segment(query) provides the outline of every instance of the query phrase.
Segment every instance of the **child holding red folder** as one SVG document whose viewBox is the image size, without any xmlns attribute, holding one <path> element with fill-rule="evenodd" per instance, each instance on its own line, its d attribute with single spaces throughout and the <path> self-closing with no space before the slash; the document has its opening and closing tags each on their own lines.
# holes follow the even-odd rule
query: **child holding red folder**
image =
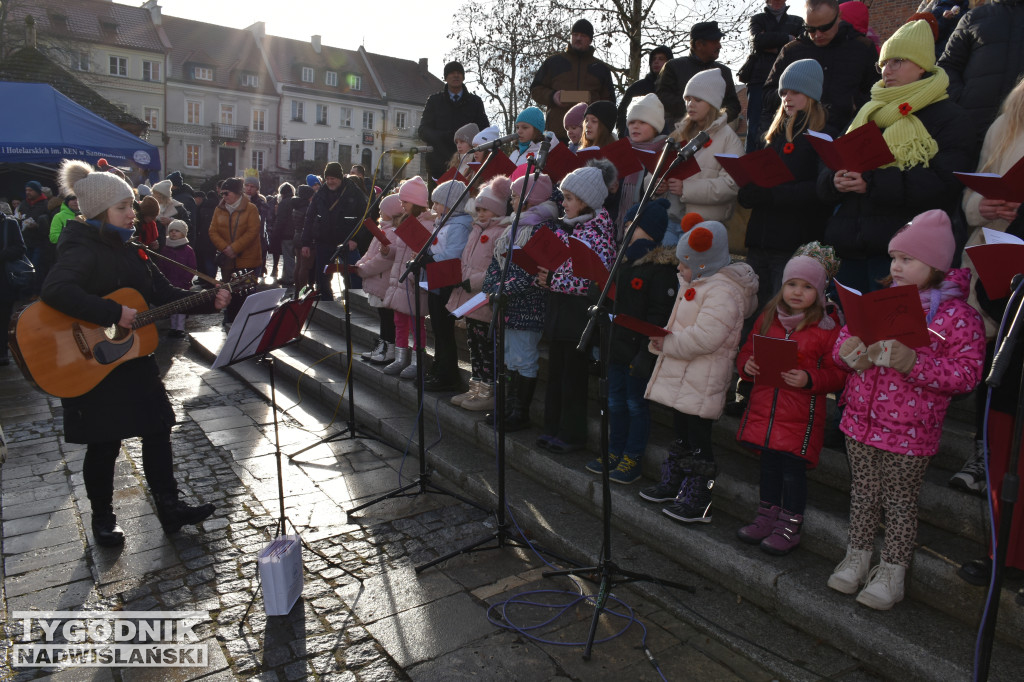
<svg viewBox="0 0 1024 682">
<path fill-rule="evenodd" d="M 760 503 L 755 520 L 737 531 L 739 539 L 750 544 L 759 544 L 762 550 L 775 555 L 787 554 L 798 545 L 807 497 L 806 468 L 816 466 L 824 440 L 827 393 L 841 391 L 845 383 L 845 372 L 835 365 L 831 354 L 840 330 L 837 320 L 826 307 L 825 289 L 830 270 L 833 274 L 839 266 L 832 249 L 814 242 L 803 247 L 785 264 L 782 287 L 768 303 L 754 325 L 752 334 L 740 350 L 736 364 L 742 378 L 755 382 L 736 437 L 740 443 L 758 452 L 760 456 Z M 754 348 L 754 334 L 797 342 L 798 365 L 782 373 L 783 388 L 777 388 L 766 382 Z"/>
</svg>

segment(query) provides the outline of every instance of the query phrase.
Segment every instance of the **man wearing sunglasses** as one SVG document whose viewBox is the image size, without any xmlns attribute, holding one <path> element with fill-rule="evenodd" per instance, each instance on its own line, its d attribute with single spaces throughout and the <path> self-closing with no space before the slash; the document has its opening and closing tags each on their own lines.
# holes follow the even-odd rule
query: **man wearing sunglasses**
<svg viewBox="0 0 1024 682">
<path fill-rule="evenodd" d="M 765 83 L 762 117 L 762 129 L 767 129 L 779 106 L 778 86 L 781 75 L 790 64 L 801 59 L 813 59 L 823 67 L 824 78 L 821 102 L 826 105 L 829 126 L 844 131 L 859 108 L 869 100 L 871 87 L 879 79 L 874 67 L 878 57 L 875 50 L 859 39 L 862 35 L 840 19 L 838 0 L 806 0 L 804 30 L 800 36 L 783 47 Z"/>
</svg>

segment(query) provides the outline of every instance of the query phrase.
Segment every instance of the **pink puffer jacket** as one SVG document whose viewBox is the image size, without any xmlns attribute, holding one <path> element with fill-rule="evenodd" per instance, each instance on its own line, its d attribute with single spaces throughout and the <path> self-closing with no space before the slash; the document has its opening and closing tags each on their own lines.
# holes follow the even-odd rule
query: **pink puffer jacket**
<svg viewBox="0 0 1024 682">
<path fill-rule="evenodd" d="M 416 286 L 412 274 L 403 283 L 399 284 L 399 279 L 405 271 L 408 261 L 415 255 L 416 251 L 408 246 L 396 235 L 392 245 L 393 261 L 390 273 L 388 289 L 384 298 L 385 307 L 409 315 L 415 315 L 415 295 L 420 296 L 420 312 L 424 317 L 427 313 L 427 292 L 422 289 L 416 292 Z M 434 215 L 430 212 L 425 210 L 418 218 L 422 225 L 429 231 L 433 229 Z M 420 275 L 425 277 L 425 272 Z"/>
<path fill-rule="evenodd" d="M 358 273 L 362 280 L 362 288 L 366 292 L 384 300 L 390 283 L 390 271 L 394 262 L 395 244 L 399 240 L 392 227 L 381 226 L 386 237 L 391 243 L 384 254 L 379 240 L 373 239 L 365 255 L 357 262 Z"/>
<path fill-rule="evenodd" d="M 474 222 L 461 258 L 463 280 L 468 280 L 472 291 L 468 292 L 460 286 L 456 286 L 452 291 L 447 307 L 448 311 L 453 311 L 481 291 L 484 278 L 492 259 L 495 241 L 512 221 L 510 217 L 492 219 L 484 223 Z M 486 322 L 490 321 L 492 313 L 490 303 L 468 313 L 468 318 Z"/>
</svg>

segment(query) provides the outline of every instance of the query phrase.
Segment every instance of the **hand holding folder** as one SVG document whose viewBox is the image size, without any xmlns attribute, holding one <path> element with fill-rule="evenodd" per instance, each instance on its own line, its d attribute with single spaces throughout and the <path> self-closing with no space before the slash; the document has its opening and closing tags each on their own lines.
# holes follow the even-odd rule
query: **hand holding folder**
<svg viewBox="0 0 1024 682">
<path fill-rule="evenodd" d="M 515 248 L 512 252 L 512 261 L 531 275 L 536 275 L 540 266 L 552 272 L 558 269 L 570 256 L 569 248 L 547 227 L 542 227 L 530 238 L 522 248 Z"/>
<path fill-rule="evenodd" d="M 880 340 L 894 339 L 911 348 L 926 346 L 931 342 L 917 286 L 910 285 L 898 286 L 863 294 L 836 281 L 836 287 L 850 333 L 860 338 L 867 347 Z"/>
<path fill-rule="evenodd" d="M 828 134 L 811 131 L 805 133 L 813 147 L 827 166 L 834 171 L 842 170 L 863 173 L 891 163 L 895 160 L 878 126 L 873 120 L 834 140 Z"/>
</svg>

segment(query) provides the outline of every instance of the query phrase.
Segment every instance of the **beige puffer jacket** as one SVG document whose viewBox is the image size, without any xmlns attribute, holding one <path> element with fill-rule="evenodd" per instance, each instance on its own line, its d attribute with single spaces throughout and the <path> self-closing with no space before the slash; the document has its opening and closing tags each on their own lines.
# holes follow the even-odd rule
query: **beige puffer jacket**
<svg viewBox="0 0 1024 682">
<path fill-rule="evenodd" d="M 700 167 L 700 172 L 684 181 L 682 196 L 667 192 L 663 195 L 670 200 L 669 217 L 677 223 L 687 212 L 696 212 L 705 220 L 727 222 L 734 212 L 739 188 L 734 180 L 722 167 L 714 155 L 725 154 L 740 156 L 744 155 L 744 146 L 727 122 L 727 116 L 723 113 L 707 130 L 711 138 L 710 144 L 697 152 L 694 157 Z"/>
</svg>

